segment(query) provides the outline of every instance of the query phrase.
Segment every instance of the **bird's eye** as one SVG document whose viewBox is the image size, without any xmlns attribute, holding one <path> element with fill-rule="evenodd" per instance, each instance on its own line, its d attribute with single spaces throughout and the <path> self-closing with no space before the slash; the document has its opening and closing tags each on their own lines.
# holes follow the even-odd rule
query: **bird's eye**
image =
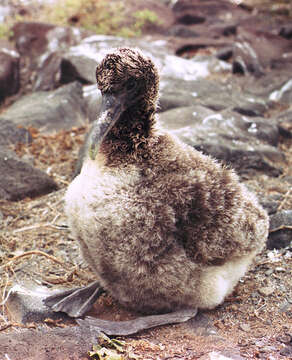
<svg viewBox="0 0 292 360">
<path fill-rule="evenodd" d="M 126 86 L 127 90 L 132 90 L 136 85 L 136 80 L 134 78 L 130 78 L 127 82 Z"/>
</svg>

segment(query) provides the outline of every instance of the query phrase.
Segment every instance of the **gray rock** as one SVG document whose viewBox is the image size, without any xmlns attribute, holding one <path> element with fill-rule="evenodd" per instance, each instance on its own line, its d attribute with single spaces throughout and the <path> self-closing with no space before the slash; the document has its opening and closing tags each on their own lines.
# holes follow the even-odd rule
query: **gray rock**
<svg viewBox="0 0 292 360">
<path fill-rule="evenodd" d="M 292 27 L 291 23 L 287 24 L 286 24 L 282 26 L 280 30 L 279 35 L 287 39 L 292 39 Z"/>
<path fill-rule="evenodd" d="M 55 26 L 55 25 L 36 22 L 19 22 L 14 25 L 13 30 L 13 39 L 20 54 L 25 57 L 28 64 L 28 71 L 34 75 L 28 80 L 32 85 L 33 91 L 40 90 L 53 90 L 59 83 L 61 75 L 61 54 L 69 47 L 78 43 L 83 36 L 81 31 L 75 28 Z"/>
<path fill-rule="evenodd" d="M 288 110 L 279 114 L 276 120 L 278 124 L 279 128 L 280 134 L 285 137 L 290 138 L 292 137 L 292 110 Z"/>
<path fill-rule="evenodd" d="M 278 163 L 283 161 L 283 154 L 276 149 L 273 145 L 277 145 L 278 133 L 277 126 L 267 122 L 260 118 L 254 118 L 250 119 L 243 117 L 236 113 L 228 110 L 216 113 L 209 109 L 199 106 L 193 106 L 174 109 L 161 113 L 159 117 L 159 121 L 161 126 L 180 138 L 181 140 L 198 149 L 215 157 L 233 165 L 240 173 L 245 173 L 251 169 L 255 169 L 267 172 L 272 175 L 279 175 L 280 171 Z"/>
<path fill-rule="evenodd" d="M 251 73 L 257 77 L 261 76 L 268 70 L 272 68 L 282 67 L 286 63 L 290 62 L 289 58 L 281 55 L 291 52 L 292 48 L 290 41 L 280 36 L 269 31 L 258 30 L 256 27 L 251 28 L 243 27 L 238 27 L 237 40 L 234 44 L 233 53 L 233 72 L 242 74 Z"/>
<path fill-rule="evenodd" d="M 7 16 L 11 15 L 11 10 L 10 6 L 7 6 L 10 4 L 5 4 L 5 0 L 4 3 L 1 3 L 0 8 L 0 22 L 3 22 L 6 18 Z"/>
<path fill-rule="evenodd" d="M 19 159 L 15 154 L 4 148 L 0 148 L 0 199 L 15 201 L 28 197 L 32 197 L 48 193 L 57 189 L 57 185 L 52 178 L 42 171 Z"/>
<path fill-rule="evenodd" d="M 22 143 L 24 144 L 32 142 L 32 138 L 30 132 L 26 129 L 18 126 L 11 122 L 7 120 L 3 119 L 0 118 L 0 146 Z"/>
<path fill-rule="evenodd" d="M 190 331 L 191 333 L 196 335 L 199 336 L 213 336 L 217 335 L 218 338 L 218 332 L 212 321 L 207 315 L 200 313 L 199 312 L 196 316 L 186 322 L 185 325 Z"/>
<path fill-rule="evenodd" d="M 267 249 L 278 249 L 283 248 L 290 245 L 292 241 L 292 210 L 282 210 L 273 215 L 270 216 L 270 232 L 267 243 Z"/>
<path fill-rule="evenodd" d="M 276 102 L 279 102 L 287 104 L 291 104 L 292 100 L 292 78 L 290 78 L 284 82 L 279 89 L 273 91 L 270 95 L 269 99 Z"/>
<path fill-rule="evenodd" d="M 47 326 L 43 326 L 36 329 L 19 329 L 16 331 L 0 334 L 0 359 L 7 359 L 46 360 L 50 359 L 59 360 L 70 359 L 75 360 L 88 358 L 88 351 L 92 348 L 92 344 L 98 343 L 98 338 L 100 334 L 96 328 L 81 326 L 70 326 L 63 328 L 50 328 Z"/>
<path fill-rule="evenodd" d="M 87 113 L 88 118 L 89 122 L 96 120 L 99 114 L 102 100 L 102 97 L 100 92 L 98 89 L 96 84 L 94 85 L 83 86 L 83 97 L 86 105 Z"/>
<path fill-rule="evenodd" d="M 285 356 L 287 359 L 291 359 L 292 357 L 292 345 L 287 345 L 282 349 L 280 351 L 280 355 Z"/>
<path fill-rule="evenodd" d="M 218 111 L 225 109 L 233 109 L 234 111 L 247 116 L 262 116 L 267 110 L 269 108 L 264 99 L 259 96 L 246 94 L 239 87 L 234 85 L 232 82 L 224 84 L 206 79 L 200 79 L 192 81 L 185 81 L 181 79 L 166 78 L 164 77 L 161 81 L 160 111 L 165 111 L 172 108 L 199 104 L 211 109 Z"/>
<path fill-rule="evenodd" d="M 268 213 L 269 215 L 274 214 L 276 213 L 282 199 L 282 198 L 280 195 L 276 194 L 277 195 L 272 195 L 267 197 L 263 197 L 259 200 L 261 204 Z"/>
<path fill-rule="evenodd" d="M 37 128 L 46 133 L 56 131 L 63 129 L 69 129 L 73 126 L 81 126 L 86 122 L 87 116 L 87 112 L 84 100 L 82 87 L 80 83 L 75 82 L 64 86 L 56 90 L 47 92 L 43 91 L 36 92 L 22 97 L 11 106 L 7 110 L 1 114 L 0 121 L 4 120 L 13 122 L 14 124 L 22 126 L 32 126 Z"/>
<path fill-rule="evenodd" d="M 5 99 L 5 98 L 14 94 L 19 90 L 19 55 L 13 47 L 9 43 L 2 40 L 0 43 L 0 102 Z"/>
<path fill-rule="evenodd" d="M 259 294 L 266 297 L 272 294 L 273 294 L 273 293 L 275 289 L 271 286 L 265 286 L 258 289 Z"/>
<path fill-rule="evenodd" d="M 278 102 L 280 98 L 278 94 L 281 89 L 287 82 L 291 77 L 292 67 L 292 63 L 285 66 L 280 69 L 275 69 L 267 73 L 263 76 L 259 78 L 239 77 L 236 78 L 236 82 L 245 96 L 256 97 L 263 99 L 267 106 L 271 106 Z"/>
</svg>

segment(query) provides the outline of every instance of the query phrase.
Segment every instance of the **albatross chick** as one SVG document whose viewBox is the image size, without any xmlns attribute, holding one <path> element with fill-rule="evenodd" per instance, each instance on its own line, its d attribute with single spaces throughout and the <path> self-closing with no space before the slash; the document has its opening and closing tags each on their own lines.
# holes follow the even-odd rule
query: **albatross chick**
<svg viewBox="0 0 292 360">
<path fill-rule="evenodd" d="M 97 83 L 103 99 L 101 114 L 93 126 L 89 139 L 88 150 L 80 173 L 69 186 L 65 199 L 68 222 L 75 239 L 79 242 L 83 256 L 96 274 L 97 282 L 84 289 L 62 293 L 45 301 L 56 311 L 64 311 L 75 317 L 83 315 L 101 293 L 98 284 L 126 307 L 145 314 L 157 314 L 145 318 L 156 319 L 151 326 L 169 322 L 183 321 L 196 313 L 196 308 L 211 309 L 222 303 L 246 271 L 257 253 L 263 248 L 268 234 L 268 217 L 253 194 L 248 191 L 232 170 L 220 164 L 210 157 L 202 154 L 156 126 L 156 113 L 159 79 L 158 72 L 152 61 L 137 50 L 122 48 L 107 55 L 96 69 Z M 99 319 L 91 319 L 90 325 Z M 142 326 L 147 327 L 147 320 Z"/>
</svg>

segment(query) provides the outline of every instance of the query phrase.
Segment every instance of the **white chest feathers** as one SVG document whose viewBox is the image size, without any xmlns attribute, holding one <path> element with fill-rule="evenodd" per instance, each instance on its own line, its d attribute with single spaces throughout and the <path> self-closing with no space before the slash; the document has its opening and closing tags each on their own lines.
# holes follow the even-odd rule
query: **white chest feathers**
<svg viewBox="0 0 292 360">
<path fill-rule="evenodd" d="M 93 211 L 96 215 L 103 210 L 104 206 L 111 202 L 118 200 L 122 202 L 135 187 L 135 185 L 139 179 L 139 172 L 134 166 L 120 169 L 109 169 L 103 166 L 100 166 L 99 162 L 88 159 L 84 164 L 80 173 L 72 182 L 69 186 L 65 198 L 65 210 L 69 219 L 72 217 L 89 217 Z"/>
</svg>

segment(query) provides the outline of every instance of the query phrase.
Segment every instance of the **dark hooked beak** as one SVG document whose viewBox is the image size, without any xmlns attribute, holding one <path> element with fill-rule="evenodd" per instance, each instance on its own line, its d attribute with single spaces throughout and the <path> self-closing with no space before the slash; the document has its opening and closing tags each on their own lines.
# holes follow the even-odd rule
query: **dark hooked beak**
<svg viewBox="0 0 292 360">
<path fill-rule="evenodd" d="M 99 118 L 95 121 L 91 130 L 90 138 L 89 155 L 92 160 L 94 160 L 99 150 L 99 148 L 104 139 L 110 130 L 116 122 L 120 116 L 124 109 L 122 98 L 122 96 L 110 94 L 104 94 L 102 98 L 101 112 Z"/>
</svg>

